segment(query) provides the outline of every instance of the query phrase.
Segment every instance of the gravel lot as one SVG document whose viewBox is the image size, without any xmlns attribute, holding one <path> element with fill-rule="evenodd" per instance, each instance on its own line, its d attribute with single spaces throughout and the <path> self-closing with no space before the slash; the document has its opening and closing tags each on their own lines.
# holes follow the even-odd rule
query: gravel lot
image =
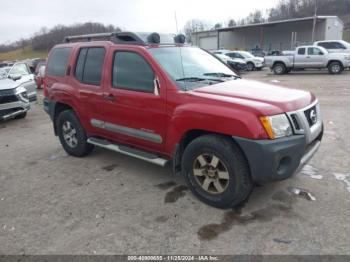
<svg viewBox="0 0 350 262">
<path fill-rule="evenodd" d="M 244 78 L 254 79 L 278 85 L 309 90 L 316 94 L 321 104 L 325 127 L 325 134 L 320 150 L 304 170 L 289 180 L 257 187 L 245 206 L 240 209 L 223 211 L 209 207 L 197 200 L 184 185 L 183 178 L 173 176 L 170 170 L 98 148 L 88 157 L 80 159 L 67 156 L 53 133 L 51 121 L 42 108 L 42 93 L 40 100 L 34 104 L 26 119 L 0 123 L 0 254 L 290 254 L 350 254 L 350 141 L 349 137 L 350 123 L 350 70 L 341 75 L 331 76 L 322 71 L 293 73 L 282 76 L 274 76 L 266 69 L 261 72 L 244 73 Z M 295 187 L 303 189 L 316 197 L 315 202 L 306 194 L 298 195 L 291 193 Z"/>
</svg>

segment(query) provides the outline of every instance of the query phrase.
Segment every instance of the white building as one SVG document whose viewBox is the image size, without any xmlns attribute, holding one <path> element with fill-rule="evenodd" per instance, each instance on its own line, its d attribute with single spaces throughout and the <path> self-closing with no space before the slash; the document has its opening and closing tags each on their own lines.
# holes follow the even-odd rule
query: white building
<svg viewBox="0 0 350 262">
<path fill-rule="evenodd" d="M 266 51 L 273 50 L 288 50 L 293 49 L 299 45 L 312 44 L 313 24 L 316 17 L 308 17 L 304 18 L 299 18 L 280 21 L 262 23 L 222 28 L 213 30 L 197 32 L 192 34 L 192 40 L 193 44 L 205 49 L 211 50 L 216 49 L 228 49 L 251 50 L 258 48 Z M 317 16 L 315 26 L 314 41 L 323 40 L 338 40 L 342 39 L 344 24 L 340 18 L 336 16 Z"/>
</svg>

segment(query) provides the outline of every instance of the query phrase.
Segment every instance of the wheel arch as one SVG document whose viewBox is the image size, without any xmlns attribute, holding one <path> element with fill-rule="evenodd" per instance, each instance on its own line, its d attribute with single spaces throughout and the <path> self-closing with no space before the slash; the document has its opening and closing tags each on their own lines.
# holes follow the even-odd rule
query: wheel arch
<svg viewBox="0 0 350 262">
<path fill-rule="evenodd" d="M 178 144 L 175 145 L 173 154 L 172 159 L 172 167 L 174 174 L 181 172 L 181 167 L 182 157 L 185 150 L 188 145 L 194 140 L 202 136 L 209 135 L 217 136 L 227 138 L 231 140 L 241 151 L 248 162 L 247 156 L 239 144 L 236 142 L 234 137 L 226 134 L 222 133 L 215 132 L 202 129 L 191 129 L 184 133 L 181 139 Z"/>
<path fill-rule="evenodd" d="M 342 61 L 334 59 L 333 59 L 329 61 L 328 60 L 327 66 L 328 68 L 330 64 L 334 62 L 336 62 L 340 63 L 343 68 L 344 68 L 344 63 L 343 65 Z"/>
<path fill-rule="evenodd" d="M 76 113 L 72 106 L 67 103 L 61 102 L 56 102 L 54 107 L 53 114 L 53 119 L 54 132 L 57 137 L 57 127 L 56 120 L 60 113 L 66 110 L 71 110 L 75 112 Z"/>
<path fill-rule="evenodd" d="M 287 68 L 288 68 L 285 62 L 284 61 L 278 60 L 279 61 L 275 61 L 272 66 L 272 68 L 277 64 L 282 64 Z"/>
</svg>

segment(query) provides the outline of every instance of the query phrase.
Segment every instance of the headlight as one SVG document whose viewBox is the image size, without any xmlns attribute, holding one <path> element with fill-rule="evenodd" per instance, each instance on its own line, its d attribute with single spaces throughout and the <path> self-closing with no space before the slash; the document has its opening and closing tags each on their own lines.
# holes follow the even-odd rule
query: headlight
<svg viewBox="0 0 350 262">
<path fill-rule="evenodd" d="M 344 58 L 347 60 L 350 60 L 350 55 L 346 55 Z"/>
<path fill-rule="evenodd" d="M 15 93 L 20 99 L 21 100 L 24 102 L 27 102 L 25 103 L 29 102 L 27 91 L 23 86 L 20 86 L 16 88 Z"/>
<path fill-rule="evenodd" d="M 22 86 L 20 86 L 16 88 L 15 93 L 17 95 L 23 93 L 27 92 L 26 91 L 26 89 Z"/>
<path fill-rule="evenodd" d="M 287 117 L 285 114 L 280 114 L 280 115 L 260 117 L 260 120 L 266 131 L 270 139 L 274 139 L 282 137 L 289 136 L 293 134 L 291 126 Z"/>
</svg>

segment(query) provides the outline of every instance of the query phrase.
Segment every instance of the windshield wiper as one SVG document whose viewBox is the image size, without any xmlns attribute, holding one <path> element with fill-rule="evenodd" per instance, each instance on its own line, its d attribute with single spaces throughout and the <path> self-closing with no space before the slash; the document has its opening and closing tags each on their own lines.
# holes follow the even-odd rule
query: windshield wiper
<svg viewBox="0 0 350 262">
<path fill-rule="evenodd" d="M 184 78 L 176 79 L 176 81 L 182 81 L 195 82 L 206 81 L 210 81 L 223 82 L 223 80 L 219 79 L 206 78 L 194 77 L 186 77 Z"/>
<path fill-rule="evenodd" d="M 223 73 L 219 72 L 214 72 L 212 73 L 206 73 L 202 75 L 207 76 L 211 76 L 225 78 L 233 77 L 236 78 L 240 78 L 240 77 L 236 75 Z"/>
</svg>

